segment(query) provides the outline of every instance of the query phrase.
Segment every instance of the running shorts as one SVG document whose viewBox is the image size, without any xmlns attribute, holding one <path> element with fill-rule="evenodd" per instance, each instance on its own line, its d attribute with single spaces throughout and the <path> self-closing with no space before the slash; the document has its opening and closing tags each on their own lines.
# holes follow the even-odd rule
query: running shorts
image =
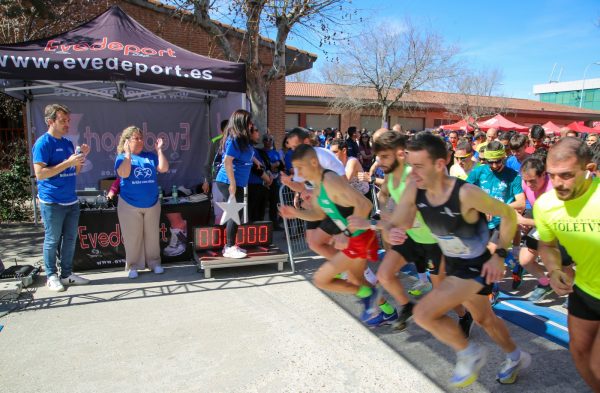
<svg viewBox="0 0 600 393">
<path fill-rule="evenodd" d="M 573 286 L 573 292 L 569 294 L 568 303 L 568 310 L 569 314 L 581 319 L 593 321 L 600 321 L 600 300 L 588 294 L 576 286 Z"/>
<path fill-rule="evenodd" d="M 489 295 L 492 291 L 493 284 L 486 284 L 485 277 L 481 277 L 481 271 L 483 266 L 491 257 L 491 253 L 487 250 L 479 257 L 467 259 L 446 256 L 446 272 L 448 276 L 455 276 L 462 279 L 473 279 L 483 285 L 483 288 L 477 293 L 481 295 Z"/>
<path fill-rule="evenodd" d="M 342 251 L 346 256 L 352 259 L 366 259 L 373 262 L 378 261 L 378 255 L 379 243 L 377 237 L 376 232 L 372 230 L 367 230 L 359 235 L 349 238 L 349 242 L 347 248 Z"/>
<path fill-rule="evenodd" d="M 428 267 L 432 274 L 438 275 L 442 257 L 442 251 L 437 243 L 430 244 L 416 243 L 409 235 L 403 244 L 392 246 L 392 250 L 400 254 L 408 262 L 413 262 L 418 266 L 417 272 L 424 273 Z"/>
</svg>

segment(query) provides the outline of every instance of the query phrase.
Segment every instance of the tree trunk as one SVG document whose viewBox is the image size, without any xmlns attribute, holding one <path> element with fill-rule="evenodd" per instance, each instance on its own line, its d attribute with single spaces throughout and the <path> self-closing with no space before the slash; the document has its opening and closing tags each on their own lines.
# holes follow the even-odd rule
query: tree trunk
<svg viewBox="0 0 600 393">
<path fill-rule="evenodd" d="M 247 95 L 250 101 L 252 117 L 254 125 L 260 130 L 261 135 L 266 133 L 268 121 L 267 110 L 268 101 L 267 100 L 268 84 L 259 77 L 257 78 L 252 76 L 247 73 Z M 276 130 L 270 130 L 273 132 Z"/>
<path fill-rule="evenodd" d="M 391 128 L 389 124 L 387 124 L 389 113 L 389 106 L 387 105 L 383 105 L 382 108 L 382 112 L 381 127 L 384 128 Z"/>
</svg>

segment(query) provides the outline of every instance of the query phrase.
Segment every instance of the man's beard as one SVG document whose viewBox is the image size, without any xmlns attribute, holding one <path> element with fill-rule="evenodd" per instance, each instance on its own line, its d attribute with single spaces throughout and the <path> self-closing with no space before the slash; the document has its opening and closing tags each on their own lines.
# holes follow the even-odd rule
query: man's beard
<svg viewBox="0 0 600 393">
<path fill-rule="evenodd" d="M 398 161 L 396 159 L 393 164 L 388 170 L 384 170 L 385 175 L 386 174 L 393 173 L 395 170 L 399 165 Z"/>
</svg>

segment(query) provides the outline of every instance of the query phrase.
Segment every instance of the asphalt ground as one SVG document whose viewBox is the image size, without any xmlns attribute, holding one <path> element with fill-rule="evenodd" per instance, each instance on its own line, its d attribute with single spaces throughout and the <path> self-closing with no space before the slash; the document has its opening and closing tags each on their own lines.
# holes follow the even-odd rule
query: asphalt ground
<svg viewBox="0 0 600 393">
<path fill-rule="evenodd" d="M 31 297 L 23 295 L 18 309 L 0 319 L 0 391 L 5 392 L 207 392 L 420 392 L 453 391 L 447 384 L 455 361 L 454 353 L 412 322 L 403 333 L 387 327 L 369 330 L 358 319 L 360 306 L 353 297 L 322 292 L 313 286 L 309 279 L 323 261 L 315 257 L 305 257 L 297 261 L 295 274 L 288 268 L 281 274 L 271 265 L 213 270 L 213 278 L 205 279 L 192 263 L 166 265 L 166 274 L 158 276 L 144 271 L 137 280 L 129 280 L 122 270 L 89 271 L 81 274 L 93 280 L 91 285 L 71 288 L 61 293 L 50 292 L 44 286 L 43 276 L 36 280 Z M 490 357 L 477 382 L 461 392 L 589 392 L 575 370 L 569 352 L 565 347 L 511 323 L 506 324 L 519 347 L 533 354 L 533 363 L 513 386 L 499 385 L 494 377 L 503 359 L 501 352 L 478 326 L 473 329 L 472 339 L 490 349 Z M 0 255 L 10 263 L 12 254 L 22 262 L 34 263 L 41 259 L 43 231 L 30 225 L 4 226 L 0 227 Z M 563 299 L 549 298 L 547 306 L 560 312 Z M 535 283 L 528 279 L 515 296 L 525 295 Z M 275 243 L 284 248 L 283 232 L 276 232 Z M 403 283 L 410 285 L 412 277 L 402 276 Z M 505 280 L 501 287 L 508 290 L 511 281 Z"/>
</svg>

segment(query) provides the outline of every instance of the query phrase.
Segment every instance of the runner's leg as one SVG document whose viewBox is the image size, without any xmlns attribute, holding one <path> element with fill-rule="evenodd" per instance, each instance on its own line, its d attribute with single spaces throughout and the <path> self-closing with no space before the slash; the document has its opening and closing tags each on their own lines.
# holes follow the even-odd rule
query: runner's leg
<svg viewBox="0 0 600 393">
<path fill-rule="evenodd" d="M 596 392 L 600 392 L 600 375 L 594 375 L 594 371 L 598 372 L 598 362 L 600 357 L 598 352 L 600 349 L 600 321 L 595 321 L 582 319 L 569 314 L 568 317 L 568 326 L 570 341 L 569 345 L 571 354 L 578 372 L 587 384 Z M 597 362 L 592 367 L 592 358 Z"/>
<path fill-rule="evenodd" d="M 352 270 L 355 264 L 362 264 L 362 271 L 364 271 L 364 263 L 367 262 L 363 259 L 352 259 L 341 252 L 338 252 L 332 259 L 325 262 L 317 271 L 313 276 L 313 280 L 316 286 L 321 289 L 341 293 L 356 294 L 361 287 L 345 280 L 334 278 L 337 274 Z M 365 281 L 363 276 L 363 282 Z"/>
<path fill-rule="evenodd" d="M 396 277 L 396 273 L 406 264 L 406 261 L 402 255 L 390 248 L 386 253 L 382 262 L 377 271 L 377 278 L 379 282 L 383 287 L 396 301 L 400 305 L 405 305 L 410 302 L 410 300 L 400 280 Z"/>
<path fill-rule="evenodd" d="M 456 321 L 446 315 L 447 312 L 470 299 L 478 292 L 482 289 L 483 285 L 473 280 L 464 280 L 451 276 L 443 280 L 438 287 L 434 289 L 417 304 L 413 311 L 413 316 L 416 322 L 423 328 L 431 333 L 440 341 L 451 347 L 456 351 L 461 351 L 467 348 L 469 342 L 456 322 Z"/>
<path fill-rule="evenodd" d="M 338 252 L 330 243 L 332 238 L 332 236 L 328 234 L 320 228 L 308 230 L 306 232 L 306 239 L 310 249 L 327 259 L 331 261 Z"/>
<path fill-rule="evenodd" d="M 490 304 L 487 296 L 485 295 L 474 294 L 463 303 L 469 310 L 475 322 L 477 322 L 486 332 L 494 342 L 500 346 L 505 353 L 510 353 L 516 350 L 516 345 L 512 339 L 504 322 L 495 315 Z M 476 282 L 473 280 L 462 280 L 465 281 L 471 281 Z"/>
</svg>

